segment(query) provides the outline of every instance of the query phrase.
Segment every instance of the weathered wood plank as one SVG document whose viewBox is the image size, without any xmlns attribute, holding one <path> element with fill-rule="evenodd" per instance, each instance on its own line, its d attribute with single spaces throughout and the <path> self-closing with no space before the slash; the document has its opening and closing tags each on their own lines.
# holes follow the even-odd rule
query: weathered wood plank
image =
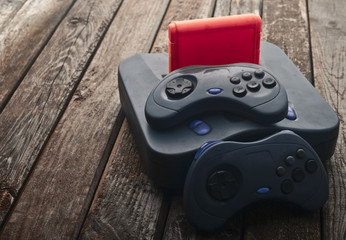
<svg viewBox="0 0 346 240">
<path fill-rule="evenodd" d="M 254 13 L 260 15 L 261 15 L 261 8 L 262 0 L 250 0 L 252 1 L 240 0 L 235 1 L 229 0 L 217 0 L 215 9 L 214 13 L 214 17 L 220 16 L 237 15 L 237 14 Z"/>
<path fill-rule="evenodd" d="M 311 67 L 311 61 L 309 41 L 308 25 L 306 5 L 304 0 L 295 0 L 291 1 L 277 0 L 271 1 L 263 1 L 262 32 L 262 40 L 264 40 L 275 44 L 283 50 L 308 80 L 312 82 Z"/>
<path fill-rule="evenodd" d="M 159 219 L 160 211 L 162 207 L 162 193 L 156 188 L 142 171 L 140 164 L 140 160 L 132 136 L 126 123 L 124 123 L 119 134 L 97 192 L 80 236 L 81 239 L 101 239 L 105 238 L 118 239 L 150 239 L 156 236 L 156 229 Z M 169 2 L 165 0 L 161 1 L 125 1 L 113 22 L 99 51 L 109 55 L 110 51 L 114 52 L 113 56 L 108 63 L 114 67 L 111 75 L 108 80 L 117 88 L 117 82 L 116 80 L 118 64 L 126 58 L 139 52 L 149 52 L 152 43 Z M 144 14 L 138 19 L 138 9 L 142 10 Z M 118 95 L 118 91 L 114 88 L 112 93 Z M 104 61 L 100 55 L 99 63 L 102 64 Z M 106 100 L 103 104 L 109 104 Z M 119 100 L 115 104 L 119 104 Z"/>
<path fill-rule="evenodd" d="M 166 8 L 168 1 L 136 1 L 130 0 L 123 2 L 97 52 L 89 66 L 62 118 L 50 139 L 5 226 L 3 233 L 11 238 L 26 237 L 33 239 L 67 237 L 77 237 L 87 213 L 113 144 L 121 122 L 116 122 L 119 117 L 120 104 L 116 80 L 118 63 L 123 59 L 141 51 L 149 51 Z M 137 169 L 138 157 L 119 162 L 119 158 L 131 153 L 133 147 L 127 133 L 122 130 L 120 143 L 121 147 L 115 152 L 114 163 L 107 169 L 113 174 L 105 176 L 104 183 L 106 193 L 100 190 L 95 203 L 94 211 L 89 215 L 85 229 L 85 238 L 103 237 L 111 237 L 109 230 L 116 235 L 142 236 L 146 238 L 154 234 L 155 228 L 154 219 L 158 217 L 160 210 L 162 198 L 155 188 L 149 184 L 143 185 L 145 177 L 140 178 L 137 182 L 132 185 L 130 180 L 141 171 Z M 109 1 L 101 3 L 107 10 L 113 3 Z M 31 232 L 14 231 L 23 227 Z M 138 9 L 146 13 L 139 17 Z"/>
<path fill-rule="evenodd" d="M 79 239 L 153 239 L 158 238 L 158 234 L 157 230 L 160 212 L 163 202 L 162 193 L 158 188 L 157 189 L 143 172 L 141 168 L 140 158 L 137 151 L 134 140 L 126 123 L 122 127 L 111 155 L 93 204 L 81 235 Z"/>
<path fill-rule="evenodd" d="M 284 51 L 310 81 L 312 77 L 311 72 L 311 60 L 309 42 L 307 14 L 305 3 L 301 0 L 287 1 L 276 0 L 278 1 L 263 1 L 262 32 L 262 40 L 274 43 Z M 319 211 L 312 213 L 307 213 L 282 203 L 261 203 L 250 207 L 246 212 L 245 218 L 246 230 L 243 236 L 248 239 L 320 239 L 321 230 L 320 225 L 321 217 Z"/>
<path fill-rule="evenodd" d="M 109 24 L 118 8 L 120 1 L 106 0 L 102 1 L 79 1 L 74 5 L 34 64 L 3 111 L 0 116 L 0 189 L 5 193 L 10 194 L 12 198 L 16 198 L 37 159 L 72 96 L 74 90 L 98 46 Z M 12 205 L 8 204 L 0 212 L 1 223 Z M 25 233 L 17 230 L 18 235 Z M 53 183 L 46 182 L 48 186 Z M 38 201 L 41 205 L 46 203 Z M 28 227 L 28 231 L 32 228 Z"/>
<path fill-rule="evenodd" d="M 49 0 L 44 1 L 34 0 L 27 0 L 15 14 L 11 19 L 4 19 L 6 25 L 0 26 L 0 113 L 13 92 L 20 82 L 46 43 L 49 39 L 59 23 L 74 2 L 73 0 L 65 0 L 61 1 Z M 16 8 L 20 7 L 20 1 L 18 5 Z"/>
<path fill-rule="evenodd" d="M 209 233 L 203 233 L 198 231 L 188 222 L 186 217 L 185 212 L 182 207 L 183 203 L 182 197 L 176 197 L 172 204 L 170 212 L 168 218 L 169 220 L 166 227 L 163 239 L 170 239 L 174 240 L 185 239 L 212 240 L 227 239 L 231 240 L 236 239 L 241 239 L 243 228 L 242 230 L 243 221 L 241 213 L 235 216 L 233 220 L 228 222 L 223 229 L 223 230 L 215 232 Z"/>
<path fill-rule="evenodd" d="M 244 239 L 288 239 L 307 239 L 316 240 L 321 238 L 320 233 L 321 233 L 320 222 L 320 212 L 318 211 L 312 213 L 303 211 L 291 205 L 281 202 L 262 202 L 249 207 L 246 211 L 245 217 L 245 226 Z"/>
<path fill-rule="evenodd" d="M 21 7 L 22 7 L 26 0 L 16 0 L 12 1 L 4 0 L 0 0 L 0 32 L 1 32 L 3 27 L 7 25 L 16 14 Z"/>
<path fill-rule="evenodd" d="M 164 19 L 157 37 L 154 43 L 152 52 L 164 52 L 168 53 L 168 26 L 171 22 L 176 21 L 193 19 L 206 18 L 211 16 L 213 11 L 214 1 L 216 0 L 211 0 L 193 1 L 189 0 L 185 1 L 177 0 L 172 0 L 166 15 Z"/>
<path fill-rule="evenodd" d="M 308 2 L 310 19 L 311 39 L 313 62 L 313 67 L 315 78 L 315 86 L 321 94 L 334 109 L 338 114 L 340 121 L 339 135 L 334 156 L 330 160 L 326 162 L 326 169 L 328 173 L 330 191 L 329 198 L 323 212 L 323 239 L 346 239 L 346 210 L 345 206 L 346 200 L 346 127 L 345 123 L 346 119 L 346 103 L 345 99 L 346 87 L 346 73 L 345 69 L 346 57 L 346 25 L 345 27 L 346 17 L 345 12 L 346 6 L 346 2 L 342 0 L 334 1 L 310 0 Z"/>
</svg>

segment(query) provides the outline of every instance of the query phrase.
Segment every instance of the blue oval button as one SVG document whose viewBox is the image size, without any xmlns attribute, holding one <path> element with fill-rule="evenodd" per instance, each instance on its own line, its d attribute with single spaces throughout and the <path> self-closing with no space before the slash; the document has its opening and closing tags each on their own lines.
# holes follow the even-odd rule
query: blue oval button
<svg viewBox="0 0 346 240">
<path fill-rule="evenodd" d="M 295 112 L 293 108 L 289 106 L 288 109 L 287 115 L 286 118 L 290 120 L 296 120 L 297 117 Z"/>
<path fill-rule="evenodd" d="M 191 129 L 198 135 L 205 135 L 207 134 L 211 131 L 211 127 L 207 124 L 204 122 L 200 120 L 193 120 L 189 125 L 190 129 Z"/>
<path fill-rule="evenodd" d="M 214 95 L 220 94 L 222 91 L 222 89 L 218 88 L 212 88 L 208 90 L 208 93 Z"/>
<path fill-rule="evenodd" d="M 257 193 L 260 194 L 265 194 L 269 192 L 270 190 L 271 189 L 267 187 L 263 187 L 258 189 L 257 188 Z"/>
</svg>

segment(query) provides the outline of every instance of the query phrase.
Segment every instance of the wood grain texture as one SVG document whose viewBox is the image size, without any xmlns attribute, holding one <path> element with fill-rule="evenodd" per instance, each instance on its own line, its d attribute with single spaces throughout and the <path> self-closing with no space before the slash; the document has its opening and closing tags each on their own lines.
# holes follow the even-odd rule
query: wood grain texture
<svg viewBox="0 0 346 240">
<path fill-rule="evenodd" d="M 46 227 L 37 231 L 48 236 L 57 236 L 62 233 L 66 236 L 76 237 L 79 233 L 81 225 L 87 213 L 107 160 L 118 131 L 120 122 L 114 123 L 119 116 L 120 103 L 117 86 L 117 72 L 118 64 L 124 59 L 136 53 L 149 50 L 169 1 L 153 1 L 149 2 L 128 0 L 123 2 L 97 52 L 89 66 L 61 120 L 48 143 L 7 224 L 5 230 L 9 233 L 23 225 L 32 222 L 37 226 L 43 225 Z M 117 143 L 98 191 L 95 197 L 92 209 L 87 218 L 81 238 L 119 238 L 124 239 L 138 237 L 148 238 L 155 233 L 155 221 L 158 217 L 160 212 L 162 197 L 141 172 L 139 159 L 131 136 L 122 129 Z M 47 202 L 44 207 L 34 204 L 39 200 Z M 41 182 L 47 178 L 51 184 L 48 187 Z M 138 17 L 138 9 L 146 13 Z M 35 195 L 34 190 L 41 193 Z M 72 199 L 66 199 L 67 194 Z M 64 216 L 64 221 L 59 220 Z M 143 185 L 146 180 L 148 184 Z M 63 143 L 68 143 L 62 147 Z"/>
<path fill-rule="evenodd" d="M 282 0 L 264 0 L 263 3 L 262 30 L 262 40 L 273 43 L 282 49 L 309 81 L 312 81 L 309 37 L 307 13 L 305 0 L 294 0 L 290 1 Z"/>
<path fill-rule="evenodd" d="M 164 240 L 178 240 L 187 239 L 210 240 L 228 239 L 231 240 L 242 239 L 243 225 L 243 219 L 241 214 L 237 215 L 230 221 L 220 230 L 216 232 L 208 233 L 198 231 L 188 222 L 187 217 L 183 208 L 183 201 L 182 196 L 175 197 L 173 202 L 169 213 L 165 231 L 163 237 Z"/>
<path fill-rule="evenodd" d="M 111 155 L 93 204 L 81 235 L 79 239 L 154 239 L 156 233 L 162 201 L 162 193 L 153 184 L 143 172 L 134 140 L 126 123 L 122 127 Z"/>
<path fill-rule="evenodd" d="M 11 1 L 7 0 L 0 0 L 0 32 L 2 32 L 2 28 L 8 24 L 16 14 L 21 7 L 22 7 L 26 0 L 15 0 Z"/>
<path fill-rule="evenodd" d="M 274 240 L 279 239 L 309 239 L 314 240 L 321 239 L 320 211 L 316 211 L 311 213 L 302 210 L 283 202 L 269 202 L 257 203 L 251 206 L 246 210 L 245 219 L 245 224 L 244 239 L 254 240 L 257 239 L 272 239 Z"/>
<path fill-rule="evenodd" d="M 7 5 L 4 11 L 12 11 L 7 17 L 3 19 L 3 25 L 0 24 L 0 113 L 13 92 L 20 82 L 31 65 L 53 33 L 56 27 L 72 4 L 74 0 L 48 0 L 44 1 L 34 0 L 29 0 L 24 3 L 21 1 L 7 2 L 12 8 Z"/>
<path fill-rule="evenodd" d="M 340 120 L 339 136 L 334 155 L 330 160 L 326 162 L 326 168 L 329 178 L 329 185 L 330 189 L 329 198 L 323 212 L 323 225 L 324 229 L 323 234 L 324 239 L 346 239 L 346 140 L 346 102 L 345 98 L 346 92 L 346 73 L 345 69 L 346 57 L 346 25 L 345 27 L 346 17 L 345 12 L 346 6 L 346 2 L 342 0 L 329 2 L 330 1 L 310 0 L 308 3 L 309 8 L 312 50 L 313 60 L 313 67 L 315 78 L 315 87 L 333 108 L 336 112 Z"/>
<path fill-rule="evenodd" d="M 163 52 L 168 53 L 168 25 L 174 21 L 178 21 L 195 19 L 206 18 L 211 16 L 213 11 L 214 5 L 214 0 L 202 0 L 198 1 L 186 0 L 172 0 L 170 4 L 157 36 L 153 46 L 152 52 Z"/>
<path fill-rule="evenodd" d="M 235 15 L 239 14 L 254 13 L 254 14 L 261 15 L 262 0 L 217 0 L 215 9 L 214 13 L 214 17 L 221 16 Z"/>
<path fill-rule="evenodd" d="M 83 73 L 95 51 L 107 27 L 119 6 L 120 1 L 105 0 L 103 1 L 79 1 L 73 7 L 30 70 L 0 116 L 0 178 L 1 188 L 9 192 L 15 199 L 26 180 L 44 146 L 57 123 Z M 0 211 L 2 222 L 8 210 Z"/>
</svg>

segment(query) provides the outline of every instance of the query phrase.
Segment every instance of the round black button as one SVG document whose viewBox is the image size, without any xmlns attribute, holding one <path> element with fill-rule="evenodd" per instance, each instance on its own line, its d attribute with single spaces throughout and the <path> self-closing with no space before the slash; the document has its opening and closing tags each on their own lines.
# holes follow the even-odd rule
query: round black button
<svg viewBox="0 0 346 240">
<path fill-rule="evenodd" d="M 284 194 L 288 194 L 292 192 L 294 189 L 294 185 L 293 181 L 292 181 L 288 179 L 284 180 L 281 184 L 281 190 Z"/>
<path fill-rule="evenodd" d="M 177 77 L 179 78 L 176 78 L 167 83 L 166 88 L 166 92 L 168 96 L 175 98 L 182 98 L 188 95 L 192 92 L 193 88 L 193 85 L 191 80 L 181 77 Z"/>
<path fill-rule="evenodd" d="M 260 88 L 260 86 L 258 82 L 256 81 L 250 81 L 247 85 L 247 87 L 250 91 L 255 92 L 259 90 Z"/>
<path fill-rule="evenodd" d="M 247 92 L 245 88 L 241 86 L 236 86 L 233 90 L 234 95 L 238 97 L 242 97 L 246 95 Z"/>
<path fill-rule="evenodd" d="M 292 177 L 294 181 L 299 182 L 303 181 L 303 180 L 305 177 L 305 172 L 304 170 L 300 168 L 295 168 L 297 169 L 294 169 L 292 173 Z"/>
<path fill-rule="evenodd" d="M 208 192 L 210 196 L 217 200 L 221 201 L 225 201 L 230 199 L 236 195 L 238 188 L 238 186 L 236 178 L 233 174 L 227 171 L 223 170 L 221 171 L 217 171 L 210 175 L 207 182 L 207 186 Z"/>
<path fill-rule="evenodd" d="M 276 83 L 276 81 L 272 78 L 267 78 L 263 80 L 263 83 L 264 87 L 268 88 L 272 88 L 275 87 Z"/>
<path fill-rule="evenodd" d="M 305 163 L 305 167 L 306 171 L 310 172 L 308 173 L 313 173 L 317 171 L 318 167 L 317 162 L 315 160 L 311 159 L 309 160 Z"/>
<path fill-rule="evenodd" d="M 265 74 L 263 70 L 261 69 L 257 69 L 254 73 L 255 77 L 259 78 L 259 79 L 263 78 Z"/>
<path fill-rule="evenodd" d="M 277 176 L 281 177 L 284 176 L 284 175 L 286 171 L 285 167 L 281 166 L 279 166 L 276 168 L 276 172 Z"/>
<path fill-rule="evenodd" d="M 249 72 L 245 72 L 242 74 L 242 78 L 245 80 L 251 80 L 252 78 L 252 74 Z"/>
<path fill-rule="evenodd" d="M 231 83 L 235 84 L 239 84 L 240 82 L 240 78 L 238 77 L 232 77 L 230 80 Z"/>
<path fill-rule="evenodd" d="M 297 157 L 300 159 L 301 159 L 305 158 L 306 154 L 305 150 L 300 148 L 300 150 L 299 148 L 296 152 Z"/>
<path fill-rule="evenodd" d="M 296 159 L 292 156 L 287 156 L 284 161 L 285 161 L 286 165 L 288 166 L 292 166 L 294 164 L 295 160 Z"/>
</svg>

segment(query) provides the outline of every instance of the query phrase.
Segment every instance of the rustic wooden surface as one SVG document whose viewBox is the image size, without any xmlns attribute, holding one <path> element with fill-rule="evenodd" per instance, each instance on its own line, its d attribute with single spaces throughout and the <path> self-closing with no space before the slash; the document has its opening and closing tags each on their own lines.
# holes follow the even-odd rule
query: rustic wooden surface
<svg viewBox="0 0 346 240">
<path fill-rule="evenodd" d="M 200 0 L 59 0 L 0 0 L 0 203 L 1 239 L 248 239 L 346 239 L 346 135 L 345 124 L 346 112 L 345 99 L 346 79 L 345 74 L 346 40 L 346 4 L 344 0 L 294 0 L 290 1 L 274 0 Z M 242 13 L 255 13 L 262 16 L 262 39 L 279 45 L 336 111 L 341 121 L 339 137 L 334 156 L 325 163 L 329 178 L 330 198 L 321 211 L 307 213 L 281 203 L 265 203 L 255 204 L 229 221 L 221 231 L 210 234 L 200 233 L 188 223 L 183 209 L 181 196 L 172 195 L 157 188 L 143 171 L 133 136 L 121 109 L 117 85 L 117 66 L 124 59 L 139 52 L 167 52 L 167 26 L 171 21 L 178 20 L 232 15 Z"/>
</svg>

